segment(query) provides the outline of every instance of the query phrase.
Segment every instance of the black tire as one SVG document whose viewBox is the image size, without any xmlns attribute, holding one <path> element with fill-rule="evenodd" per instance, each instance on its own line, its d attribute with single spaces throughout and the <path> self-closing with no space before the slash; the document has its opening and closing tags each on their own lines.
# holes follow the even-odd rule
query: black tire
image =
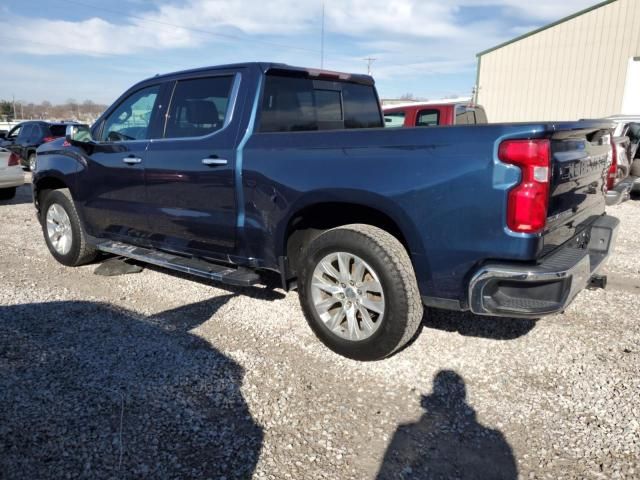
<svg viewBox="0 0 640 480">
<path fill-rule="evenodd" d="M 14 198 L 16 194 L 16 187 L 10 187 L 12 188 L 8 188 L 0 189 L 0 200 L 9 200 Z"/>
<path fill-rule="evenodd" d="M 44 238 L 49 250 L 55 259 L 62 264 L 68 266 L 79 266 L 91 262 L 97 257 L 98 253 L 92 246 L 87 243 L 86 236 L 72 199 L 71 195 L 68 189 L 60 189 L 48 192 L 42 201 L 41 218 L 41 222 Z M 71 245 L 69 252 L 63 255 L 56 251 L 52 244 L 47 231 L 47 223 L 46 221 L 47 213 L 53 204 L 56 204 L 63 208 L 70 220 L 72 236 Z"/>
<path fill-rule="evenodd" d="M 405 248 L 395 237 L 383 230 L 370 225 L 360 224 L 352 224 L 328 230 L 312 240 L 306 248 L 301 260 L 301 270 L 299 282 L 299 293 L 301 305 L 308 323 L 314 332 L 327 347 L 340 355 L 357 360 L 368 361 L 383 359 L 398 351 L 414 337 L 421 323 L 423 312 L 423 308 L 412 263 Z M 372 267 L 380 281 L 386 302 L 384 315 L 378 328 L 371 336 L 363 340 L 350 340 L 341 337 L 329 330 L 318 314 L 312 300 L 311 289 L 313 274 L 317 264 L 328 255 L 335 252 L 345 252 L 359 257 Z"/>
<path fill-rule="evenodd" d="M 33 152 L 28 155 L 27 164 L 28 162 L 28 169 L 29 171 L 33 171 L 35 170 L 36 154 L 37 153 Z"/>
</svg>

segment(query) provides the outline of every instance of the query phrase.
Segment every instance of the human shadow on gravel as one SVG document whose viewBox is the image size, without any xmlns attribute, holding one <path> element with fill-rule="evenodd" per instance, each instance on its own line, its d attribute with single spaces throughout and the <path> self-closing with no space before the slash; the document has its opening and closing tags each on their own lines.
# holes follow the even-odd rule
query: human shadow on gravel
<svg viewBox="0 0 640 480">
<path fill-rule="evenodd" d="M 517 479 L 517 468 L 512 449 L 501 432 L 483 426 L 477 422 L 475 411 L 466 402 L 466 390 L 463 378 L 452 370 L 442 370 L 435 376 L 432 395 L 423 396 L 421 405 L 425 412 L 418 422 L 399 426 L 387 450 L 376 480 L 470 479 L 485 479 L 506 480 Z"/>
<path fill-rule="evenodd" d="M 65 478 L 69 476 L 95 479 L 108 478 L 249 478 L 254 471 L 261 451 L 263 430 L 252 418 L 240 390 L 244 374 L 242 367 L 190 331 L 207 320 L 232 296 L 228 295 L 149 316 L 121 310 L 104 303 L 77 301 L 39 303 L 0 307 L 0 478 Z"/>
<path fill-rule="evenodd" d="M 422 326 L 452 332 L 457 332 L 465 336 L 479 337 L 500 340 L 512 340 L 528 334 L 536 325 L 537 320 L 531 319 L 479 316 L 469 312 L 460 312 L 444 310 L 432 308 L 425 308 Z"/>
</svg>

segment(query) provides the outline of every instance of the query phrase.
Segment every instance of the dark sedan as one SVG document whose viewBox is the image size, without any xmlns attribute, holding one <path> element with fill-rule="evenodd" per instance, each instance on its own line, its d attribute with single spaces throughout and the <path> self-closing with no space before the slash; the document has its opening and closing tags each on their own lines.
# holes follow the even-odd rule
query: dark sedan
<svg viewBox="0 0 640 480">
<path fill-rule="evenodd" d="M 66 126 L 70 123 L 52 122 L 38 120 L 22 122 L 9 131 L 0 145 L 1 146 L 14 152 L 20 157 L 20 163 L 24 169 L 34 170 L 36 161 L 36 149 L 43 144 L 61 137 L 65 137 Z"/>
</svg>

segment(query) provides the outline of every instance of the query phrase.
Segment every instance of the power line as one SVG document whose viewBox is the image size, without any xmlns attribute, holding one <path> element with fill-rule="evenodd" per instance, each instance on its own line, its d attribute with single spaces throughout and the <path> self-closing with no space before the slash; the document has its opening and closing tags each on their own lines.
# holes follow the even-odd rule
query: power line
<svg viewBox="0 0 640 480">
<path fill-rule="evenodd" d="M 367 57 L 363 60 L 367 61 L 367 74 L 370 75 L 371 75 L 371 66 L 374 61 L 378 59 L 377 58 Z"/>
<path fill-rule="evenodd" d="M 317 50 L 278 43 L 265 40 L 259 40 L 236 35 L 216 32 L 208 30 L 191 27 L 158 20 L 151 19 L 137 15 L 127 14 L 127 17 L 136 19 L 142 22 L 153 23 L 172 27 L 207 35 L 239 41 L 255 43 L 260 43 L 271 46 L 305 52 L 317 53 Z M 92 9 L 96 9 L 111 13 L 122 17 L 122 12 L 103 7 L 104 6 L 90 4 L 75 0 L 57 0 L 59 1 L 74 4 Z"/>
<path fill-rule="evenodd" d="M 68 46 L 67 44 L 59 45 L 59 49 L 63 52 L 67 50 L 72 52 L 76 52 L 94 56 L 96 59 L 104 56 L 109 56 L 106 54 L 87 49 L 82 49 Z M 0 34 L 0 39 L 12 40 L 16 40 L 23 44 L 28 44 L 41 46 L 45 46 L 51 49 L 51 45 L 52 44 L 29 39 L 17 38 L 13 36 L 5 35 Z M 160 63 L 171 69 L 176 70 L 187 68 L 193 68 L 186 65 L 180 65 L 164 62 L 153 59 L 152 62 L 155 65 Z M 0 24 L 13 25 L 11 23 L 0 20 Z M 105 66 L 109 67 L 110 65 L 106 64 Z"/>
</svg>

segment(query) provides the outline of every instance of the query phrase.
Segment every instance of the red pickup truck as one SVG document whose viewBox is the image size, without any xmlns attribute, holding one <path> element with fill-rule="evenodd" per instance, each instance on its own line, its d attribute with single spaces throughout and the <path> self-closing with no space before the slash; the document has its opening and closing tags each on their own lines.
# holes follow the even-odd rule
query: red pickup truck
<svg viewBox="0 0 640 480">
<path fill-rule="evenodd" d="M 405 127 L 428 126 L 461 125 L 462 124 L 487 124 L 487 117 L 482 106 L 470 104 L 469 102 L 452 102 L 450 103 L 414 103 L 384 107 L 383 108 L 385 123 L 385 127 Z"/>
</svg>

